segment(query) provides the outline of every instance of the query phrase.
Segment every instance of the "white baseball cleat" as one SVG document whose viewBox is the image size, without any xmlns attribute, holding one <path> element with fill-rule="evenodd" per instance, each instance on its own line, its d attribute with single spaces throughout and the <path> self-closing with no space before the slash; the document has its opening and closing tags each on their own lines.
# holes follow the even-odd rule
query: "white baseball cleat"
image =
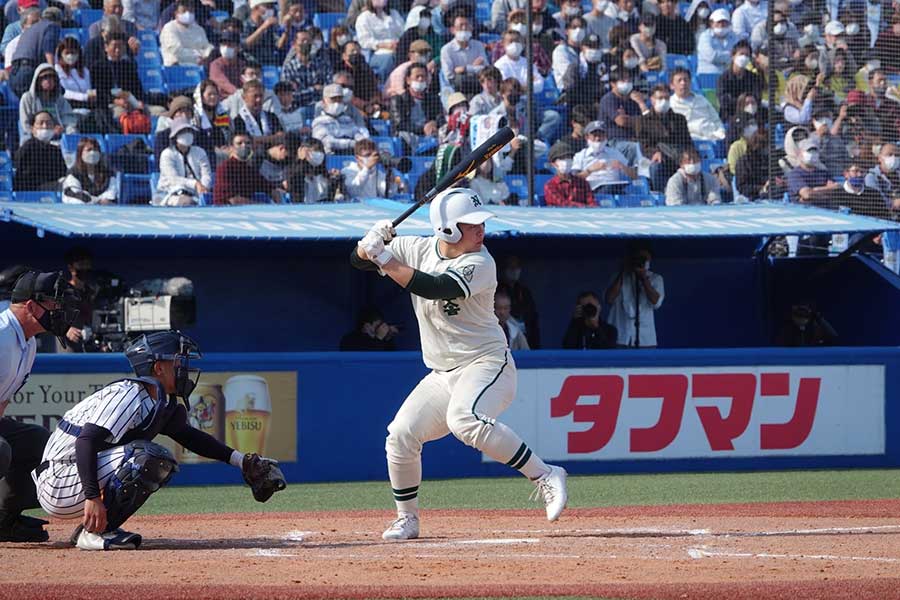
<svg viewBox="0 0 900 600">
<path fill-rule="evenodd" d="M 557 520 L 562 512 L 567 507 L 567 472 L 561 467 L 549 465 L 550 472 L 534 481 L 536 488 L 532 496 L 532 500 L 536 500 L 539 496 L 543 501 L 546 508 L 547 519 L 552 522 Z"/>
<path fill-rule="evenodd" d="M 89 532 L 79 525 L 72 536 L 72 540 L 75 546 L 83 550 L 136 550 L 140 545 L 142 541 L 142 537 L 140 534 L 128 532 L 118 529 L 101 534 L 97 534 Z"/>
<path fill-rule="evenodd" d="M 390 541 L 416 539 L 419 535 L 419 520 L 417 515 L 412 513 L 400 513 L 397 518 L 383 534 L 382 539 Z"/>
</svg>

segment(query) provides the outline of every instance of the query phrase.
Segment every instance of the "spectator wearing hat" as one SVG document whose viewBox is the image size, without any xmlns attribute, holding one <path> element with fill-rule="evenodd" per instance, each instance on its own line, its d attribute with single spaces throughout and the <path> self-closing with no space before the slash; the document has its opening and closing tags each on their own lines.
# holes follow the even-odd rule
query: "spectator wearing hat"
<svg viewBox="0 0 900 600">
<path fill-rule="evenodd" d="M 744 93 L 759 99 L 763 94 L 764 82 L 762 75 L 758 72 L 752 61 L 750 44 L 745 40 L 740 40 L 732 50 L 731 66 L 717 79 L 717 97 L 719 101 L 719 112 L 721 120 L 726 121 L 735 113 L 737 98 Z"/>
<path fill-rule="evenodd" d="M 434 49 L 440 48 L 443 43 L 443 37 L 436 33 L 432 25 L 431 9 L 425 5 L 417 5 L 410 10 L 406 20 L 405 29 L 399 40 L 395 55 L 399 57 L 405 57 L 410 55 L 412 44 L 417 41 L 425 41 L 429 47 L 429 60 L 427 64 L 431 72 L 435 75 L 437 74 L 439 56 L 435 56 Z M 400 81 L 402 85 L 402 74 Z"/>
<path fill-rule="evenodd" d="M 156 30 L 160 16 L 160 0 L 122 0 L 123 8 L 122 18 L 135 24 L 139 30 Z"/>
<path fill-rule="evenodd" d="M 733 30 L 731 26 L 731 18 L 729 12 L 725 9 L 721 8 L 713 11 L 709 18 L 710 28 L 699 35 L 697 46 L 698 66 L 696 71 L 700 74 L 721 74 L 726 70 L 731 62 L 731 50 L 740 38 Z"/>
<path fill-rule="evenodd" d="M 636 136 L 640 144 L 643 155 L 651 160 L 649 169 L 651 189 L 660 193 L 664 190 L 667 182 L 677 169 L 681 152 L 692 144 L 686 119 L 671 109 L 669 89 L 662 83 L 653 88 L 651 95 L 652 109 L 645 112 L 638 118 L 635 124 Z"/>
<path fill-rule="evenodd" d="M 212 190 L 212 173 L 210 163 L 206 152 L 194 143 L 196 128 L 186 119 L 174 119 L 170 127 L 170 145 L 161 154 L 159 164 L 160 175 L 156 192 L 152 204 L 160 206 L 190 206 L 198 204 L 200 196 Z"/>
<path fill-rule="evenodd" d="M 727 162 L 729 170 L 732 174 L 736 174 L 736 166 L 739 159 L 746 154 L 750 141 L 757 133 L 759 129 L 758 123 L 754 117 L 746 115 L 738 115 L 734 118 L 733 125 L 736 131 L 740 131 L 740 135 L 730 146 L 727 155 Z"/>
<path fill-rule="evenodd" d="M 799 143 L 800 156 L 799 165 L 787 173 L 787 183 L 791 201 L 794 202 L 807 203 L 826 202 L 840 186 L 832 180 L 820 159 L 819 152 L 819 144 L 816 138 L 812 137 L 804 140 Z"/>
<path fill-rule="evenodd" d="M 15 94 L 20 97 L 27 91 L 32 81 L 35 69 L 42 63 L 54 64 L 55 59 L 55 51 L 60 39 L 62 13 L 58 8 L 50 7 L 43 10 L 41 20 L 22 32 L 15 52 L 12 57 L 10 77 L 10 87 Z"/>
<path fill-rule="evenodd" d="M 294 41 L 294 55 L 284 63 L 281 80 L 293 86 L 293 97 L 291 105 L 297 108 L 302 108 L 304 117 L 312 119 L 313 115 L 313 106 L 320 97 L 325 86 L 331 82 L 333 75 L 332 66 L 323 54 L 319 52 L 313 55 L 312 50 L 312 35 L 307 31 L 297 31 Z M 283 106 L 284 110 L 289 110 L 290 106 Z"/>
<path fill-rule="evenodd" d="M 278 33 L 278 20 L 275 13 L 275 2 L 271 0 L 249 0 L 250 14 L 244 24 L 242 35 L 245 47 L 256 59 L 260 63 L 264 65 L 278 65 L 281 61 L 281 55 L 277 47 Z"/>
<path fill-rule="evenodd" d="M 713 175 L 702 171 L 702 162 L 699 154 L 696 149 L 691 146 L 682 151 L 680 158 L 680 167 L 667 182 L 665 193 L 665 199 L 666 205 L 694 205 L 717 204 L 721 203 L 721 193 L 718 181 Z"/>
<path fill-rule="evenodd" d="M 640 71 L 666 71 L 667 45 L 656 36 L 657 24 L 657 16 L 648 12 L 641 16 L 638 33 L 632 34 L 629 39 L 630 45 L 639 58 Z"/>
<path fill-rule="evenodd" d="M 633 89 L 633 82 L 630 74 L 626 71 L 621 71 L 612 75 L 612 89 L 603 96 L 600 101 L 599 120 L 606 122 L 606 131 L 609 141 L 609 145 L 615 148 L 625 156 L 629 165 L 635 165 L 641 152 L 638 145 L 635 141 L 635 123 L 644 111 L 649 110 L 644 96 L 639 92 Z"/>
<path fill-rule="evenodd" d="M 253 139 L 255 149 L 265 148 L 274 143 L 281 142 L 284 135 L 284 129 L 282 124 L 275 113 L 263 109 L 265 91 L 262 83 L 258 80 L 252 80 L 243 84 L 241 95 L 243 101 L 243 105 L 234 121 L 234 133 L 248 133 Z"/>
<path fill-rule="evenodd" d="M 209 56 L 213 49 L 207 38 L 205 30 L 197 24 L 192 0 L 178 0 L 173 19 L 164 25 L 160 33 L 160 47 L 164 65 L 168 66 L 177 65 L 186 66 L 199 65 Z"/>
<path fill-rule="evenodd" d="M 826 25 L 824 31 L 824 44 L 820 49 L 818 58 L 819 70 L 827 76 L 833 74 L 837 51 L 845 54 L 845 69 L 849 68 L 851 72 L 856 72 L 858 68 L 857 63 L 848 45 L 846 38 L 846 27 L 839 21 L 833 20 Z M 900 59 L 896 58 L 897 50 L 900 46 L 900 35 L 895 35 L 892 41 L 892 52 L 889 59 L 893 64 L 900 65 Z M 898 28 L 896 33 L 900 34 L 900 18 L 896 18 L 894 27 Z M 875 55 L 879 55 L 879 49 L 876 43 Z M 883 32 L 879 38 L 883 37 L 887 32 Z M 893 28 L 889 32 L 893 34 Z"/>
<path fill-rule="evenodd" d="M 724 139 L 726 135 L 725 128 L 716 110 L 704 96 L 691 91 L 691 72 L 681 67 L 677 67 L 670 73 L 671 87 L 674 93 L 670 98 L 671 109 L 676 113 L 685 117 L 693 141 L 716 141 Z"/>
<path fill-rule="evenodd" d="M 47 112 L 51 114 L 56 122 L 61 125 L 59 132 L 76 133 L 77 116 L 64 96 L 65 91 L 59 83 L 59 77 L 53 65 L 46 63 L 39 66 L 34 72 L 33 80 L 30 89 L 20 98 L 19 111 L 20 139 L 27 140 L 30 136 L 30 124 L 38 113 Z"/>
<path fill-rule="evenodd" d="M 419 64 L 414 64 L 407 68 L 404 94 L 391 97 L 391 109 L 392 131 L 404 141 L 407 155 L 415 153 L 421 136 L 436 138 L 441 120 L 443 110 L 438 92 L 430 86 L 430 79 L 426 66 Z"/>
<path fill-rule="evenodd" d="M 89 66 L 92 81 L 97 91 L 97 101 L 100 106 L 114 105 L 121 110 L 128 108 L 143 108 L 144 91 L 138 74 L 136 62 L 126 59 L 127 38 L 124 33 L 109 33 L 105 40 L 105 57 Z"/>
<path fill-rule="evenodd" d="M 556 142 L 549 151 L 548 158 L 555 171 L 555 175 L 545 183 L 543 191 L 546 206 L 569 207 L 577 207 L 596 206 L 596 202 L 592 191 L 586 180 L 573 174 L 573 158 L 575 154 L 572 149 L 565 142 Z"/>
<path fill-rule="evenodd" d="M 5 53 L 7 47 L 11 41 L 21 35 L 24 29 L 23 27 L 24 23 L 23 18 L 26 12 L 30 9 L 34 9 L 39 18 L 41 12 L 45 6 L 40 6 L 39 0 L 19 0 L 11 4 L 15 4 L 17 17 L 6 25 L 3 33 L 2 40 L 0 40 L 0 53 Z M 12 61 L 7 61 L 8 65 Z"/>
<path fill-rule="evenodd" d="M 440 145 L 451 144 L 468 147 L 469 139 L 470 115 L 469 104 L 464 94 L 457 92 L 453 92 L 449 97 L 447 101 L 447 122 L 440 127 L 438 136 Z"/>
<path fill-rule="evenodd" d="M 154 153 L 157 164 L 159 164 L 162 152 L 171 145 L 171 123 L 177 120 L 185 120 L 195 125 L 198 121 L 195 106 L 191 99 L 186 96 L 175 96 L 169 103 L 168 111 L 161 115 L 157 124 L 157 130 L 154 136 Z M 198 128 L 194 133 L 194 139 L 193 144 L 203 149 L 214 165 L 215 145 L 207 130 Z"/>
<path fill-rule="evenodd" d="M 656 27 L 656 38 L 663 42 L 666 46 L 668 53 L 680 55 L 694 55 L 696 41 L 687 22 L 679 13 L 678 4 L 675 0 L 658 0 L 659 14 Z"/>
<path fill-rule="evenodd" d="M 366 0 L 364 9 L 356 20 L 355 27 L 357 34 L 357 38 L 362 48 L 370 52 L 369 64 L 378 77 L 380 81 L 385 81 L 395 63 L 395 52 L 398 46 L 400 38 L 404 31 L 404 20 L 396 10 L 389 8 L 387 0 Z"/>
<path fill-rule="evenodd" d="M 484 115 L 488 114 L 498 107 L 502 102 L 500 91 L 500 85 L 502 81 L 502 77 L 499 71 L 493 66 L 488 66 L 479 73 L 478 78 L 482 91 L 478 94 L 472 97 L 469 106 L 469 112 L 470 116 Z"/>
<path fill-rule="evenodd" d="M 489 64 L 484 44 L 478 40 L 472 39 L 473 31 L 473 26 L 468 16 L 461 12 L 456 14 L 451 29 L 453 39 L 442 47 L 440 57 L 440 65 L 446 80 L 454 90 L 470 95 L 478 91 L 477 74 Z"/>
<path fill-rule="evenodd" d="M 587 147 L 574 155 L 572 168 L 575 175 L 586 180 L 591 189 L 596 193 L 614 194 L 621 193 L 630 182 L 637 177 L 636 170 L 627 165 L 627 159 L 620 151 L 608 144 L 607 131 L 607 125 L 601 121 L 593 121 L 586 126 L 585 131 Z"/>
<path fill-rule="evenodd" d="M 395 67 L 387 79 L 384 91 L 384 95 L 390 98 L 404 93 L 406 88 L 406 77 L 408 68 L 415 64 L 420 64 L 425 66 L 428 71 L 429 78 L 433 80 L 431 83 L 432 87 L 435 83 L 436 69 L 436 65 L 432 57 L 432 47 L 424 39 L 419 39 L 409 44 L 408 60 Z"/>
<path fill-rule="evenodd" d="M 255 193 L 272 194 L 276 186 L 261 175 L 260 169 L 253 161 L 253 142 L 250 136 L 244 133 L 234 135 L 229 157 L 220 164 L 216 171 L 213 193 L 213 205 L 240 205 L 253 203 Z"/>
<path fill-rule="evenodd" d="M 369 133 L 367 128 L 360 126 L 348 112 L 348 106 L 344 98 L 344 89 L 338 84 L 328 84 L 323 91 L 323 112 L 314 119 L 312 124 L 313 136 L 322 141 L 326 154 L 338 153 L 347 154 L 357 141 L 369 138 Z"/>
<path fill-rule="evenodd" d="M 15 175 L 14 180 L 14 190 L 21 191 L 59 190 L 60 179 L 65 176 L 67 168 L 59 145 L 50 143 L 58 134 L 58 124 L 49 112 L 39 112 L 33 116 L 29 125 L 31 134 L 26 141 L 20 145 L 14 156 Z"/>
<path fill-rule="evenodd" d="M 119 197 L 119 176 L 103 163 L 99 143 L 95 138 L 84 137 L 79 140 L 77 147 L 75 161 L 62 183 L 62 203 L 79 204 L 115 204 Z"/>
<path fill-rule="evenodd" d="M 219 41 L 219 57 L 213 60 L 209 65 L 209 79 L 216 83 L 220 97 L 224 99 L 237 92 L 242 84 L 241 75 L 246 63 L 240 52 L 240 38 L 239 34 L 232 32 L 221 34 Z"/>
<path fill-rule="evenodd" d="M 746 0 L 734 10 L 731 21 L 733 32 L 741 39 L 749 39 L 753 30 L 758 24 L 766 21 L 768 14 L 768 2 L 761 0 Z"/>
</svg>

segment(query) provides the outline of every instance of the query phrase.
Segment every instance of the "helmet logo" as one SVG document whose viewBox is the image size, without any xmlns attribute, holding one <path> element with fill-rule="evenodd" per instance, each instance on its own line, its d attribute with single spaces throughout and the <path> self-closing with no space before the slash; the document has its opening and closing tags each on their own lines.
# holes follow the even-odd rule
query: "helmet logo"
<svg viewBox="0 0 900 600">
<path fill-rule="evenodd" d="M 480 200 L 477 195 L 473 195 L 470 197 L 471 199 L 474 207 L 478 207 L 482 206 L 482 202 Z"/>
</svg>

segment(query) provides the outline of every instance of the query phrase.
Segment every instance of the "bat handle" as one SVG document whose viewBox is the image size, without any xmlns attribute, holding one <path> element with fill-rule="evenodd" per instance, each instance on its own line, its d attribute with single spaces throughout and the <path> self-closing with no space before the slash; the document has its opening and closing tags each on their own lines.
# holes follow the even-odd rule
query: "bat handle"
<svg viewBox="0 0 900 600">
<path fill-rule="evenodd" d="M 422 206 L 432 200 L 437 194 L 435 188 L 431 188 L 420 200 L 418 200 L 400 215 L 392 221 L 392 224 L 395 228 L 408 218 L 411 215 Z"/>
</svg>

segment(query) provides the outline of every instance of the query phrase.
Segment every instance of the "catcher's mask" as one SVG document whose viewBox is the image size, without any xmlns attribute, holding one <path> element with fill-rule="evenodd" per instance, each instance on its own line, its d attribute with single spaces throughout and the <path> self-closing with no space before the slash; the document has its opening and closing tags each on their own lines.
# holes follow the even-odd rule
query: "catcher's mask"
<svg viewBox="0 0 900 600">
<path fill-rule="evenodd" d="M 175 395 L 181 397 L 187 405 L 188 398 L 196 386 L 201 370 L 190 368 L 190 360 L 202 358 L 197 344 L 189 337 L 176 330 L 146 334 L 132 341 L 125 350 L 125 355 L 135 372 L 139 376 L 153 376 L 152 370 L 155 363 L 161 360 L 169 360 L 173 361 L 175 373 Z"/>
</svg>

